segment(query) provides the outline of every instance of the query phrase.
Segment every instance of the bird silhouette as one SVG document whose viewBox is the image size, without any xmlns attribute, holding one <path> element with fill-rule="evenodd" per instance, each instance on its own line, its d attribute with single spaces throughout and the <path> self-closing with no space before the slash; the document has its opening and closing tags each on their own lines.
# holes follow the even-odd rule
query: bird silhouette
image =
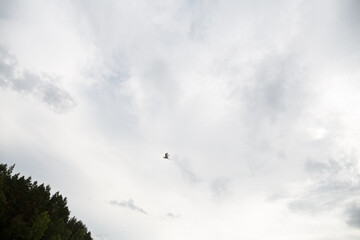
<svg viewBox="0 0 360 240">
<path fill-rule="evenodd" d="M 164 154 L 166 155 L 162 158 L 166 159 L 169 159 L 169 154 L 167 153 Z"/>
</svg>

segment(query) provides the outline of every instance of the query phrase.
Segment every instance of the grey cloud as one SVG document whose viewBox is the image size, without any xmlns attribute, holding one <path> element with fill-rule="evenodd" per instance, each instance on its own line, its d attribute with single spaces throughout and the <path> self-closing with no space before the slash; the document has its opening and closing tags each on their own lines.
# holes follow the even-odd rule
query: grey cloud
<svg viewBox="0 0 360 240">
<path fill-rule="evenodd" d="M 143 77 L 147 81 L 143 81 L 142 84 L 144 88 L 144 92 L 148 102 L 153 106 L 148 105 L 148 107 L 152 107 L 150 111 L 157 112 L 160 110 L 166 109 L 167 113 L 177 103 L 179 95 L 179 85 L 174 77 L 172 72 L 165 60 L 161 58 L 156 58 L 151 61 L 148 66 L 146 66 L 142 73 Z M 166 101 L 163 100 L 166 99 Z"/>
<path fill-rule="evenodd" d="M 179 160 L 175 158 L 173 160 L 175 164 L 181 172 L 184 179 L 190 182 L 191 183 L 196 183 L 200 181 L 199 177 L 194 173 L 187 162 L 188 161 L 183 160 Z"/>
<path fill-rule="evenodd" d="M 350 53 L 349 56 L 354 56 L 354 54 L 357 54 L 357 59 L 359 59 L 358 51 L 359 47 L 357 43 L 360 41 L 360 18 L 359 14 L 360 8 L 360 2 L 356 0 L 346 0 L 341 2 L 340 9 L 341 9 L 337 20 L 338 24 L 337 28 L 333 29 L 334 33 L 338 39 L 338 41 L 342 41 L 342 46 L 337 46 L 345 49 L 346 53 Z"/>
<path fill-rule="evenodd" d="M 10 18 L 15 7 L 14 5 L 16 5 L 17 1 L 9 0 L 0 0 L 0 6 L 1 4 L 0 13 L 0 18 L 5 19 L 6 19 Z"/>
<path fill-rule="evenodd" d="M 117 94 L 113 89 L 122 87 L 120 82 L 120 84 L 112 82 L 105 82 L 102 84 L 97 84 L 91 87 L 88 92 L 89 96 L 89 100 L 93 107 L 91 112 L 92 116 L 91 120 L 94 121 L 97 126 L 109 137 L 113 138 L 117 136 L 122 136 L 127 135 L 128 140 L 129 140 L 137 135 L 137 128 L 138 120 L 131 110 L 133 103 L 131 97 L 124 94 Z"/>
<path fill-rule="evenodd" d="M 290 55 L 283 55 L 271 54 L 266 56 L 257 64 L 253 77 L 245 87 L 241 91 L 242 99 L 248 108 L 252 123 L 255 118 L 260 120 L 267 119 L 274 122 L 278 120 L 282 115 L 289 117 L 297 112 L 301 110 L 302 102 L 304 99 L 304 92 L 303 81 L 305 80 L 303 74 L 294 57 Z"/>
<path fill-rule="evenodd" d="M 51 110 L 57 113 L 62 113 L 66 112 L 75 106 L 75 102 L 69 93 L 57 86 L 55 78 L 46 74 L 41 74 L 41 75 L 33 73 L 27 70 L 21 70 L 16 58 L 11 54 L 10 54 L 9 50 L 2 46 L 0 46 L 0 86 L 5 88 L 9 88 L 20 93 L 27 94 L 31 95 L 45 103 L 46 103 Z"/>
<path fill-rule="evenodd" d="M 353 227 L 358 228 L 360 229 L 360 206 L 354 203 L 347 208 L 346 212 L 347 218 L 347 224 Z"/>
<path fill-rule="evenodd" d="M 345 67 L 348 69 L 357 69 L 358 67 L 357 63 L 360 59 L 358 43 L 360 39 L 360 20 L 359 15 L 360 5 L 358 1 L 354 0 L 346 0 L 342 1 L 329 1 L 304 2 L 298 7 L 303 13 L 300 20 L 303 22 L 302 29 L 302 35 L 307 37 L 302 40 L 306 42 L 306 48 L 311 49 L 313 57 L 318 60 L 322 60 L 324 65 L 328 65 L 329 68 Z M 331 11 L 331 9 L 336 9 L 336 13 Z M 328 7 L 324 8 L 325 4 Z"/>
<path fill-rule="evenodd" d="M 288 208 L 294 211 L 298 211 L 309 212 L 313 213 L 318 211 L 319 210 L 319 206 L 317 206 L 315 202 L 310 200 L 298 199 L 299 200 L 295 200 L 291 201 L 288 205 Z M 322 207 L 324 206 L 322 205 L 321 205 Z"/>
<path fill-rule="evenodd" d="M 306 189 L 301 193 L 293 197 L 290 197 L 288 204 L 289 209 L 299 212 L 318 213 L 325 211 L 330 211 L 333 209 L 344 209 L 347 202 L 356 200 L 360 192 L 360 175 L 356 172 L 357 160 L 349 156 L 347 158 L 335 160 L 331 159 L 323 162 L 312 160 L 308 160 L 305 164 L 305 170 L 312 175 L 312 183 L 304 188 Z M 354 215 L 350 215 L 352 223 L 356 220 Z M 356 209 L 353 206 L 352 209 Z"/>
<path fill-rule="evenodd" d="M 188 35 L 190 39 L 196 41 L 200 41 L 204 39 L 206 32 L 210 25 L 212 12 L 214 12 L 217 6 L 217 1 L 189 1 L 189 5 L 188 5 L 191 15 L 191 23 L 190 23 Z"/>
<path fill-rule="evenodd" d="M 292 140 L 296 133 L 295 132 L 300 123 L 302 115 L 308 105 L 311 98 L 311 89 L 309 89 L 307 72 L 303 70 L 302 65 L 297 55 L 292 49 L 290 53 L 284 53 L 272 52 L 265 55 L 258 59 L 249 60 L 246 65 L 242 66 L 243 70 L 238 66 L 240 70 L 236 69 L 231 84 L 234 90 L 231 94 L 232 98 L 239 102 L 239 118 L 242 124 L 238 127 L 243 129 L 244 138 L 240 140 L 245 142 L 250 149 L 245 151 L 247 166 L 252 174 L 258 174 L 267 169 L 271 165 L 270 161 L 265 160 L 270 152 L 273 157 L 274 161 L 283 162 L 282 169 L 293 168 L 289 161 L 284 161 L 284 156 L 288 154 L 286 148 L 293 144 Z M 226 68 L 232 69 L 236 67 L 236 60 L 231 60 L 234 56 L 230 56 Z M 283 151 L 283 156 L 274 155 L 279 151 Z M 282 145 L 282 150 L 278 148 Z"/>
<path fill-rule="evenodd" d="M 341 168 L 340 164 L 335 161 L 336 160 L 330 159 L 329 161 L 325 162 L 316 161 L 311 159 L 308 159 L 305 164 L 305 169 L 307 172 L 312 173 L 319 174 L 328 172 L 335 173 L 339 172 L 341 169 Z"/>
<path fill-rule="evenodd" d="M 325 211 L 330 211 L 342 205 L 347 197 L 341 196 L 337 196 L 338 193 L 321 192 L 317 190 L 311 190 L 305 194 L 298 197 L 292 200 L 288 204 L 288 208 L 293 211 L 298 212 L 302 212 L 310 214 L 319 214 Z"/>
<path fill-rule="evenodd" d="M 358 13 L 359 13 L 360 9 L 360 2 L 356 0 L 344 0 L 346 1 L 342 1 L 342 8 L 343 8 L 339 15 L 340 22 L 337 31 L 338 32 L 342 33 L 342 36 L 340 36 L 342 40 L 347 40 L 348 43 L 350 39 L 351 40 L 355 42 L 356 42 L 360 40 L 360 17 Z M 351 47 L 357 47 L 356 45 L 352 44 Z"/>
<path fill-rule="evenodd" d="M 172 218 L 179 218 L 182 216 L 178 214 L 169 213 L 168 212 L 167 217 Z"/>
<path fill-rule="evenodd" d="M 111 204 L 114 205 L 115 205 L 131 209 L 132 210 L 140 212 L 144 214 L 149 214 L 141 208 L 135 205 L 133 199 L 129 199 L 128 201 L 121 201 L 119 202 L 115 200 L 110 201 Z"/>
<path fill-rule="evenodd" d="M 230 180 L 226 178 L 219 178 L 215 180 L 211 183 L 211 189 L 213 193 L 215 199 L 219 200 L 219 199 L 223 198 L 229 193 L 229 189 L 228 187 Z"/>
<path fill-rule="evenodd" d="M 300 212 L 316 213 L 320 213 L 324 211 L 329 211 L 336 208 L 343 208 L 344 203 L 354 198 L 359 193 L 358 186 L 354 187 L 351 183 L 348 182 L 332 181 L 319 183 L 309 189 L 304 193 L 290 200 L 288 204 L 289 209 Z"/>
</svg>

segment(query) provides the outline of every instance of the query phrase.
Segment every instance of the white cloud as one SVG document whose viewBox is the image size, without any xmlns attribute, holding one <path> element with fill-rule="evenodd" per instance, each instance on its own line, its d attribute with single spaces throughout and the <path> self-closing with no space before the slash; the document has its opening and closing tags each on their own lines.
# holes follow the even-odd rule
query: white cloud
<svg viewBox="0 0 360 240">
<path fill-rule="evenodd" d="M 0 79 L 0 86 L 4 87 L 8 87 L 18 92 L 32 95 L 38 98 L 45 103 L 54 111 L 58 113 L 65 112 L 75 106 L 75 102 L 68 92 L 64 91 L 56 85 L 56 78 L 50 76 L 46 74 L 36 74 L 25 70 L 25 71 L 20 68 L 15 57 L 10 54 L 8 50 L 4 47 L 0 46 L 0 68 L 1 72 Z"/>
<path fill-rule="evenodd" d="M 0 11 L 0 44 L 10 47 L 13 57 L 4 49 L 1 67 L 0 105 L 2 112 L 0 119 L 0 154 L 6 163 L 17 163 L 17 170 L 46 182 L 67 196 L 72 213 L 87 224 L 93 235 L 101 239 L 219 239 L 307 239 L 337 239 L 352 240 L 359 236 L 350 225 L 356 225 L 356 215 L 347 214 L 346 209 L 356 209 L 358 176 L 359 128 L 360 113 L 356 107 L 359 97 L 359 21 L 356 1 L 183 1 L 110 1 L 42 1 L 30 4 L 25 1 L 5 1 Z M 60 115 L 42 108 L 38 101 L 29 100 L 32 95 L 54 109 L 72 110 Z M 131 201 L 118 201 L 116 204 L 138 211 L 124 211 L 109 204 L 109 199 L 136 199 L 140 206 Z M 355 153 L 350 162 L 340 157 L 351 152 Z M 173 159 L 168 162 L 161 158 L 168 151 Z M 149 214 L 137 214 L 144 208 Z M 308 215 L 306 209 L 318 214 Z M 332 212 L 323 211 L 332 207 Z"/>
<path fill-rule="evenodd" d="M 128 208 L 132 210 L 140 212 L 144 214 L 149 214 L 141 208 L 135 205 L 133 199 L 129 199 L 128 201 L 121 201 L 119 202 L 115 200 L 110 201 L 111 204 L 113 205 L 117 205 L 123 207 Z"/>
</svg>

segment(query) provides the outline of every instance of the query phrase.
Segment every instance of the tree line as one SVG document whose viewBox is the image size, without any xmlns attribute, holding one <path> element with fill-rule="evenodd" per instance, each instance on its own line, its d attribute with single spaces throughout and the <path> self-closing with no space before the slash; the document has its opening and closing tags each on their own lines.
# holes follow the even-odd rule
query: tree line
<svg viewBox="0 0 360 240">
<path fill-rule="evenodd" d="M 67 206 L 67 199 L 57 192 L 51 196 L 50 189 L 50 185 L 38 184 L 37 181 L 32 182 L 31 177 L 26 178 L 18 173 L 12 174 L 15 165 L 9 167 L 5 164 L 0 164 L 0 239 L 5 240 L 60 240 L 92 240 L 91 234 L 83 223 L 74 217 L 70 217 L 70 212 Z"/>
</svg>

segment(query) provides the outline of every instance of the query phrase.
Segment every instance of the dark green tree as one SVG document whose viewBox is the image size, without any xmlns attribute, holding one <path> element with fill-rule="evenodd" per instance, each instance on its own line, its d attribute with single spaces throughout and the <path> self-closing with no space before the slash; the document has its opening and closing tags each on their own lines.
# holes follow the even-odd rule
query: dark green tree
<svg viewBox="0 0 360 240">
<path fill-rule="evenodd" d="M 15 239 L 20 240 L 24 239 L 31 240 L 92 240 L 91 234 L 83 223 L 74 217 L 69 220 L 70 212 L 67 206 L 67 199 L 63 197 L 57 192 L 51 196 L 50 190 L 50 186 L 38 185 L 36 181 L 32 182 L 31 178 L 19 177 L 19 173 L 13 174 L 14 165 L 8 168 L 6 164 L 0 164 L 0 240 L 11 240 Z"/>
</svg>

